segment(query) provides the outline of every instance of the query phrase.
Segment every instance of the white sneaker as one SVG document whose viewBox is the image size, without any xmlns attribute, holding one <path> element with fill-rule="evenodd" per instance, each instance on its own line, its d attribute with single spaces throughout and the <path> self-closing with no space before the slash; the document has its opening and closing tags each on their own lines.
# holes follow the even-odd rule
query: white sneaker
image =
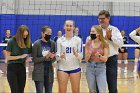
<svg viewBox="0 0 140 93">
<path fill-rule="evenodd" d="M 29 69 L 30 68 L 26 67 L 26 73 L 29 73 Z"/>
<path fill-rule="evenodd" d="M 137 73 L 137 69 L 135 69 L 134 68 L 133 73 Z"/>
<path fill-rule="evenodd" d="M 2 75 L 4 73 L 1 69 L 0 72 Z"/>
<path fill-rule="evenodd" d="M 124 73 L 127 73 L 127 68 L 125 68 L 124 71 Z"/>
<path fill-rule="evenodd" d="M 127 78 L 127 73 L 124 73 L 124 78 Z"/>
<path fill-rule="evenodd" d="M 117 73 L 120 73 L 121 72 L 121 68 L 119 67 L 118 66 Z"/>
</svg>

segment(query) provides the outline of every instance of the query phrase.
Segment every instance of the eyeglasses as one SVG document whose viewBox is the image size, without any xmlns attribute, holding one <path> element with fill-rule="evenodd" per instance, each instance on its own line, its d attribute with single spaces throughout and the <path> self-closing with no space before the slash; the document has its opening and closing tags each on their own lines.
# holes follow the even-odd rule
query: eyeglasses
<svg viewBox="0 0 140 93">
<path fill-rule="evenodd" d="M 105 20 L 105 18 L 98 18 L 98 20 Z"/>
</svg>

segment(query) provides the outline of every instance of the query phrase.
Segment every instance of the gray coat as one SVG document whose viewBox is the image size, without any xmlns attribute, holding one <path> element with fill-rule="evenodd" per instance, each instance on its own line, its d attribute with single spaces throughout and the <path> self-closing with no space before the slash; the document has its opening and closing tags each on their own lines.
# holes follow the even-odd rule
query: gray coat
<svg viewBox="0 0 140 93">
<path fill-rule="evenodd" d="M 32 49 L 32 53 L 33 59 L 34 67 L 32 75 L 32 79 L 35 81 L 44 81 L 44 66 L 43 62 L 49 60 L 45 58 L 45 56 L 44 58 L 42 54 L 41 39 L 40 39 L 36 41 L 35 42 Z M 52 82 L 53 82 L 54 78 L 54 74 L 52 64 L 49 68 L 49 81 Z M 50 43 L 51 41 L 51 52 L 55 52 L 53 53 L 57 52 L 55 50 L 55 42 L 51 40 Z"/>
</svg>

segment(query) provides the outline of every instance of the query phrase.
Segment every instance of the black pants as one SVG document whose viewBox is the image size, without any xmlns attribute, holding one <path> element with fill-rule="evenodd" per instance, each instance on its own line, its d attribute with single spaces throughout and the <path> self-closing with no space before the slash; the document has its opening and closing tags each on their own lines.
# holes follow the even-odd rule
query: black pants
<svg viewBox="0 0 140 93">
<path fill-rule="evenodd" d="M 117 62 L 116 55 L 114 56 L 109 57 L 106 63 L 106 71 L 107 81 L 109 92 L 110 93 L 117 93 Z"/>
<path fill-rule="evenodd" d="M 11 64 L 8 64 L 7 71 L 7 78 L 10 86 L 11 92 L 12 93 L 24 93 L 24 89 L 26 80 L 26 73 L 25 66 L 23 64 L 19 63 L 15 63 Z"/>
</svg>

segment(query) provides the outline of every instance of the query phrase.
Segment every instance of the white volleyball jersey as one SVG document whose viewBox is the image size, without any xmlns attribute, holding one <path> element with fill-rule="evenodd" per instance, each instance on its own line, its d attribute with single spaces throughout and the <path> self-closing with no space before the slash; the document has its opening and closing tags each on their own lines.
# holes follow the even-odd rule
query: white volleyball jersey
<svg viewBox="0 0 140 93">
<path fill-rule="evenodd" d="M 75 36 L 74 36 L 69 40 L 66 39 L 65 35 L 61 37 L 60 37 L 57 42 L 57 54 L 56 52 L 58 64 L 58 69 L 65 71 L 68 71 L 76 69 L 80 67 L 80 66 L 79 64 L 83 56 L 83 45 L 82 41 L 79 37 Z M 78 57 L 76 57 L 73 53 L 73 49 L 78 52 Z M 64 60 L 64 58 L 62 59 L 60 58 L 61 54 L 62 54 L 64 53 L 66 57 Z"/>
</svg>

